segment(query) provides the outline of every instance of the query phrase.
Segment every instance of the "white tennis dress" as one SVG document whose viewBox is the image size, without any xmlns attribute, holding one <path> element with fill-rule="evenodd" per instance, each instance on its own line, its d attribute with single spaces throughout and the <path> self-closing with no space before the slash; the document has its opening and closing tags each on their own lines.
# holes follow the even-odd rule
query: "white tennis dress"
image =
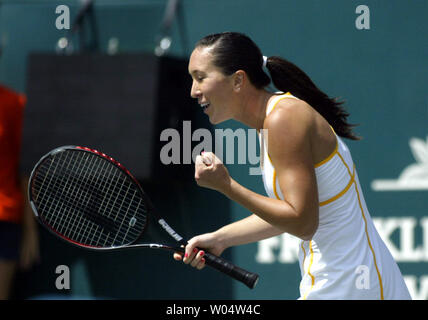
<svg viewBox="0 0 428 320">
<path fill-rule="evenodd" d="M 366 205 L 353 161 L 349 150 L 343 141 L 336 134 L 337 142 L 336 147 L 333 153 L 323 161 L 315 165 L 315 170 L 318 188 L 319 202 L 319 227 L 310 241 L 302 241 L 300 245 L 299 258 L 302 279 L 300 285 L 300 299 L 411 299 L 399 268 L 376 230 Z M 265 133 L 261 131 L 259 135 L 261 150 L 261 167 L 265 189 L 270 198 L 284 199 L 277 179 L 275 170 L 268 155 Z M 279 101 L 286 98 L 297 98 L 288 93 L 276 96 L 267 107 L 267 115 L 271 112 Z"/>
</svg>

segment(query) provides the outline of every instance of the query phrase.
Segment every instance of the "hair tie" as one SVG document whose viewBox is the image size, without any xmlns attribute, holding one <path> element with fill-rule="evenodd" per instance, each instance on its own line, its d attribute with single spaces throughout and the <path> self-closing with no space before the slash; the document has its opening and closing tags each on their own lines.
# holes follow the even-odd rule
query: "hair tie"
<svg viewBox="0 0 428 320">
<path fill-rule="evenodd" d="M 273 83 L 273 81 L 270 74 L 270 70 L 267 67 L 267 62 L 268 58 L 267 56 L 263 56 L 263 64 L 262 68 L 264 73 L 269 77 L 270 81 L 270 83 L 265 89 L 271 92 L 277 93 L 278 91 L 275 87 Z"/>
<path fill-rule="evenodd" d="M 266 68 L 267 64 L 268 57 L 267 56 L 263 56 L 263 68 Z"/>
</svg>

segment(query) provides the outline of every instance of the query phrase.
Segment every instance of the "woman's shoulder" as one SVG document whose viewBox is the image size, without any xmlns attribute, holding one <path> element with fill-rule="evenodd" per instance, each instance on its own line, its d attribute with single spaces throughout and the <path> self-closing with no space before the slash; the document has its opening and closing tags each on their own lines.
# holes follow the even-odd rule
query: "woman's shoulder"
<svg viewBox="0 0 428 320">
<path fill-rule="evenodd" d="M 293 99 L 281 99 L 276 105 L 274 109 L 266 116 L 263 127 L 268 137 L 268 146 L 269 152 L 273 154 L 278 152 L 282 154 L 285 149 L 290 150 L 299 150 L 304 146 L 310 144 L 314 124 L 313 115 L 307 103 L 301 100 Z"/>
<path fill-rule="evenodd" d="M 291 98 L 284 98 L 277 101 L 272 109 L 266 117 L 264 123 L 264 129 L 283 130 L 307 129 L 311 126 L 315 118 L 315 114 L 313 108 L 303 100 Z"/>
</svg>

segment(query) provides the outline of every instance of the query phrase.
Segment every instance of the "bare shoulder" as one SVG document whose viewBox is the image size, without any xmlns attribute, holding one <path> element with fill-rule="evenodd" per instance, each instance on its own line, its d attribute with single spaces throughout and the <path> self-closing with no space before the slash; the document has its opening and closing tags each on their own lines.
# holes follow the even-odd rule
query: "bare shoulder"
<svg viewBox="0 0 428 320">
<path fill-rule="evenodd" d="M 319 113 L 303 100 L 289 99 L 284 99 L 280 101 L 266 118 L 264 124 L 264 128 L 267 129 L 269 136 L 268 144 L 270 153 L 277 153 L 285 157 L 287 151 L 302 154 L 306 150 L 306 154 L 311 156 L 313 164 L 319 163 L 332 153 L 336 145 L 336 138 L 329 124 Z"/>
<path fill-rule="evenodd" d="M 264 129 L 271 131 L 284 137 L 290 137 L 297 138 L 297 136 L 307 137 L 310 133 L 311 128 L 314 124 L 316 115 L 313 109 L 304 101 L 290 98 L 280 100 L 266 118 L 264 122 Z"/>
<path fill-rule="evenodd" d="M 267 142 L 269 155 L 276 166 L 288 166 L 292 163 L 298 163 L 305 164 L 309 167 L 313 162 L 312 150 L 311 145 L 311 140 L 314 123 L 314 113 L 312 108 L 305 102 L 301 100 L 291 99 L 282 99 L 276 105 L 266 118 L 264 122 L 264 128 L 268 137 Z"/>
</svg>

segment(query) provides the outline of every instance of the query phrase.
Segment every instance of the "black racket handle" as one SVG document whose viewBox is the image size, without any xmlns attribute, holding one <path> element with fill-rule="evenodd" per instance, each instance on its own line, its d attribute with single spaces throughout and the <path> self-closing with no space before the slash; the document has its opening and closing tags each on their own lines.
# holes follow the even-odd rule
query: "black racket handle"
<svg viewBox="0 0 428 320">
<path fill-rule="evenodd" d="M 245 284 L 251 289 L 255 287 L 260 276 L 256 274 L 243 269 L 231 263 L 224 259 L 214 255 L 206 251 L 204 256 L 206 264 L 224 273 Z"/>
</svg>

